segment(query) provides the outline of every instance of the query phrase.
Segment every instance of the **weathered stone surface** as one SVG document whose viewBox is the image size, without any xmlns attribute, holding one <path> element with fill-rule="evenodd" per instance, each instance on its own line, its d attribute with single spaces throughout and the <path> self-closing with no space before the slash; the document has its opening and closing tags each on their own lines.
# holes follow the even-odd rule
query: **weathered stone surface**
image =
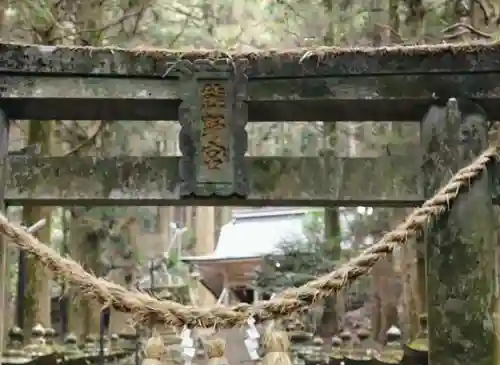
<svg viewBox="0 0 500 365">
<path fill-rule="evenodd" d="M 493 74 L 442 74 L 392 75 L 357 77 L 340 77 L 289 79 L 285 80 L 259 79 L 250 80 L 246 97 L 248 104 L 248 116 L 250 121 L 270 121 L 363 120 L 398 121 L 421 120 L 429 107 L 438 97 L 445 100 L 450 96 L 478 99 L 481 105 L 492 119 L 500 119 L 500 110 L 496 106 L 500 97 L 500 76 Z M 71 119 L 90 120 L 94 119 L 125 120 L 179 120 L 178 109 L 180 104 L 182 82 L 175 79 L 168 79 L 77 77 L 71 76 L 66 78 L 28 75 L 22 76 L 0 76 L 2 96 L 0 104 L 11 119 Z"/>
<path fill-rule="evenodd" d="M 444 365 L 469 364 L 485 365 L 494 363 L 496 342 L 494 314 L 496 299 L 496 290 L 495 257 L 496 242 L 494 238 L 494 217 L 491 196 L 492 191 L 491 178 L 486 171 L 483 176 L 471 186 L 468 192 L 463 194 L 451 205 L 449 214 L 431 225 L 425 236 L 427 257 L 427 301 L 429 336 L 429 355 L 430 363 Z M 424 148 L 427 153 L 423 164 L 425 194 L 430 195 L 450 178 L 451 174 L 467 164 L 487 147 L 487 130 L 484 111 L 470 101 L 450 99 L 446 108 L 432 108 L 423 122 L 421 135 Z"/>
<path fill-rule="evenodd" d="M 500 98 L 500 76 L 492 74 L 424 74 L 420 73 L 412 75 L 383 75 L 375 76 L 308 78 L 283 79 L 279 80 L 273 79 L 262 79 L 252 80 L 249 84 L 248 97 L 249 101 L 317 99 L 330 99 L 349 100 L 366 99 L 370 100 L 377 99 L 420 99 L 433 100 L 437 98 L 447 98 L 451 96 L 461 96 L 475 98 Z"/>
<path fill-rule="evenodd" d="M 42 75 L 2 75 L 0 78 L 0 89 L 3 98 L 103 98 L 107 99 L 120 98 L 130 98 L 145 99 L 149 98 L 162 99 L 179 99 L 179 81 L 170 79 L 162 80 L 155 79 L 94 77 L 77 77 L 73 76 L 63 77 L 50 77 Z"/>
<path fill-rule="evenodd" d="M 14 99 L 0 99 L 0 107 L 11 119 L 22 120 L 105 120 L 140 121 L 177 120 L 180 100 L 148 99 L 109 99 L 93 98 L 89 99 L 75 98 L 54 98 L 50 99 L 36 98 L 16 98 Z M 288 121 L 316 121 L 320 120 L 337 121 L 415 121 L 421 119 L 431 104 L 431 100 L 422 99 L 418 100 L 407 99 L 389 100 L 334 100 L 258 101 L 248 103 L 248 115 L 249 121 L 264 121 L 275 122 Z M 496 106 L 498 101 L 494 99 L 480 102 L 484 109 L 489 111 L 493 119 L 500 119 L 500 111 Z"/>
<path fill-rule="evenodd" d="M 177 109 L 180 103 L 178 100 L 151 99 L 114 99 L 114 100 L 98 98 L 82 99 L 84 98 L 67 98 L 63 99 L 59 97 L 57 98 L 4 98 L 0 99 L 0 108 L 8 115 L 10 119 L 27 120 L 109 120 L 107 121 L 120 120 L 125 121 L 129 120 L 138 121 L 177 120 L 178 114 Z"/>
<path fill-rule="evenodd" d="M 247 110 L 245 105 L 247 77 L 244 73 L 244 65 L 238 64 L 224 72 L 211 73 L 197 72 L 195 64 L 185 61 L 182 68 L 184 71 L 180 80 L 182 103 L 179 109 L 179 121 L 182 127 L 179 136 L 182 155 L 181 159 L 180 172 L 182 182 L 180 193 L 182 197 L 243 197 L 248 195 L 248 182 L 244 161 L 244 156 L 247 150 L 248 139 L 245 129 L 247 118 Z"/>
<path fill-rule="evenodd" d="M 4 113 L 0 109 L 0 211 L 4 212 L 6 205 L 5 197 L 7 188 L 7 166 L 6 162 L 8 158 L 8 152 L 9 130 L 10 122 Z M 9 259 L 8 244 L 5 237 L 0 237 L 0 307 L 5 309 L 8 305 L 6 293 L 9 286 L 9 268 L 8 261 Z M 3 318 L 0 322 L 0 342 L 1 344 L 5 343 L 6 324 Z"/>
<path fill-rule="evenodd" d="M 477 98 L 500 98 L 500 76 L 494 73 L 489 74 L 438 74 L 392 75 L 357 77 L 339 77 L 280 79 L 256 79 L 249 81 L 247 100 L 251 102 L 256 101 L 314 99 L 337 99 L 341 100 L 403 98 L 431 99 L 461 94 L 466 97 Z M 146 99 L 181 99 L 182 80 L 174 79 L 117 78 L 105 77 L 51 77 L 39 75 L 2 75 L 0 79 L 0 89 L 3 98 L 94 98 L 117 99 L 121 98 Z"/>
<path fill-rule="evenodd" d="M 245 157 L 250 183 L 249 200 L 236 199 L 220 200 L 180 200 L 179 157 L 155 157 L 141 158 L 127 157 L 99 159 L 81 157 L 43 158 L 9 156 L 10 172 L 7 193 L 8 204 L 79 205 L 91 204 L 122 205 L 210 205 L 217 204 L 234 205 L 351 206 L 389 206 L 414 205 L 421 202 L 421 193 L 419 189 L 419 155 L 417 151 L 406 156 L 387 156 L 376 158 L 352 158 L 337 159 L 285 157 Z M 43 180 L 43 185 L 36 184 Z"/>
<path fill-rule="evenodd" d="M 287 121 L 316 121 L 320 120 L 329 121 L 389 121 L 393 122 L 418 121 L 424 116 L 430 105 L 434 104 L 436 100 L 407 98 L 393 99 L 373 99 L 356 100 L 328 99 L 321 100 L 315 99 L 288 100 L 274 101 L 273 100 L 248 102 L 249 121 L 268 121 L 272 122 Z M 488 114 L 492 120 L 500 119 L 500 110 L 498 106 L 498 99 L 484 99 L 478 102 Z"/>
<path fill-rule="evenodd" d="M 229 53 L 214 51 L 195 51 L 187 52 L 151 49 L 127 50 L 112 48 L 72 47 L 12 44 L 4 43 L 0 45 L 0 72 L 37 72 L 60 73 L 78 75 L 109 75 L 140 76 L 164 78 L 177 76 L 171 69 L 182 59 L 193 61 L 204 59 L 214 59 L 228 56 L 233 60 L 248 60 L 248 78 L 271 77 L 325 76 L 346 75 L 435 72 L 472 72 L 497 71 L 500 66 L 500 45 L 455 45 L 449 44 L 395 47 L 342 49 L 338 48 L 299 49 L 291 51 L 268 51 L 257 53 Z"/>
</svg>

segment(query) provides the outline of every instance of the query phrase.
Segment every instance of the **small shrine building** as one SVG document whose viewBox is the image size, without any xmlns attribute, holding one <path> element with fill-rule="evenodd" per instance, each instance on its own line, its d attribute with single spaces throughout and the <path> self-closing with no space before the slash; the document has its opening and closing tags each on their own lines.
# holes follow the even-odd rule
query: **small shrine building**
<svg viewBox="0 0 500 365">
<path fill-rule="evenodd" d="M 232 220 L 222 227 L 218 241 L 214 252 L 208 255 L 183 257 L 183 261 L 191 265 L 199 274 L 199 280 L 218 300 L 222 304 L 229 304 L 235 301 L 251 303 L 256 300 L 269 298 L 269 293 L 260 293 L 253 285 L 254 274 L 265 256 L 272 254 L 279 253 L 279 248 L 282 243 L 288 241 L 306 240 L 305 229 L 305 221 L 309 213 L 322 211 L 314 208 L 278 208 L 274 207 L 255 210 L 237 210 L 233 213 Z"/>
</svg>

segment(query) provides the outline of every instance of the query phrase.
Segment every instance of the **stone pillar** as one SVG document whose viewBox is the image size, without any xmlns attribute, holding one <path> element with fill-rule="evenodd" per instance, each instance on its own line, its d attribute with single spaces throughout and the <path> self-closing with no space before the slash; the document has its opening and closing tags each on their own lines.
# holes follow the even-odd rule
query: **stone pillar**
<svg viewBox="0 0 500 365">
<path fill-rule="evenodd" d="M 5 338 L 7 331 L 3 314 L 10 311 L 10 307 L 6 300 L 7 292 L 9 287 L 8 283 L 9 279 L 8 270 L 8 259 L 9 253 L 7 243 L 4 238 L 0 236 L 0 309 L 2 309 L 2 315 L 0 315 L 0 352 L 3 352 L 4 348 Z M 0 211 L 5 215 L 5 204 L 4 199 L 6 179 L 6 161 L 8 154 L 9 126 L 9 121 L 6 115 L 0 109 L 0 192 Z M 2 361 L 0 358 L 0 365 Z"/>
<path fill-rule="evenodd" d="M 437 221 L 431 222 L 425 236 L 427 260 L 427 299 L 429 335 L 429 356 L 431 364 L 447 365 L 464 364 L 494 364 L 495 340 L 493 314 L 495 299 L 495 278 L 494 231 L 491 176 L 485 171 L 480 179 L 474 182 L 450 207 L 449 213 Z M 423 172 L 425 195 L 433 194 L 441 186 L 456 172 L 469 163 L 487 147 L 487 124 L 485 114 L 478 105 L 466 100 L 450 99 L 445 108 L 432 106 L 422 123 L 421 136 L 424 154 Z"/>
</svg>

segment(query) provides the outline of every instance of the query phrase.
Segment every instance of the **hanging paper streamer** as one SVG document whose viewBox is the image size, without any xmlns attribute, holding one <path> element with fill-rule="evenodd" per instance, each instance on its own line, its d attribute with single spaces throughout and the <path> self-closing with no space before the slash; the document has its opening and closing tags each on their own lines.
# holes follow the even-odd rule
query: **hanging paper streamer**
<svg viewBox="0 0 500 365">
<path fill-rule="evenodd" d="M 259 341 L 260 335 L 255 325 L 255 321 L 253 317 L 250 317 L 247 321 L 248 327 L 246 331 L 246 338 L 244 342 L 249 355 L 252 361 L 256 361 L 260 359 L 258 352 L 259 346 Z"/>
<path fill-rule="evenodd" d="M 192 363 L 193 358 L 195 357 L 196 351 L 193 338 L 191 336 L 191 330 L 186 327 L 184 327 L 182 331 L 180 336 L 181 338 L 181 344 L 180 344 L 182 351 L 182 357 L 184 361 L 184 365 L 191 365 Z"/>
</svg>

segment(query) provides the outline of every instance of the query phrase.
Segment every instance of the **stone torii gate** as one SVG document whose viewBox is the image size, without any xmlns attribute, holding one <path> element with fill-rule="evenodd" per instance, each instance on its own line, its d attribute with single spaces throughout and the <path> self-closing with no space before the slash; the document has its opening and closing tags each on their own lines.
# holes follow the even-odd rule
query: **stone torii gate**
<svg viewBox="0 0 500 365">
<path fill-rule="evenodd" d="M 376 206 L 397 207 L 416 206 L 433 193 L 451 174 L 487 147 L 488 121 L 500 120 L 500 45 L 455 46 L 447 45 L 343 50 L 338 48 L 238 54 L 219 52 L 174 52 L 163 50 L 130 50 L 7 44 L 2 42 L 0 49 L 1 109 L 4 115 L 1 125 L 0 154 L 6 172 L 2 174 L 2 200 L 10 205 L 156 205 L 205 205 Z M 492 210 L 499 184 L 489 176 L 473 186 L 471 193 L 454 204 L 448 217 L 434 224 L 424 241 L 427 258 L 427 296 L 431 363 L 439 365 L 465 363 L 491 364 L 494 354 L 495 337 L 492 312 L 496 299 Z M 75 157 L 7 156 L 9 119 L 47 120 L 178 120 L 182 126 L 180 137 L 182 157 L 123 157 L 107 158 Z M 409 146 L 402 152 L 371 158 L 339 158 L 330 153 L 314 157 L 246 157 L 246 124 L 259 121 L 318 121 L 333 123 L 340 121 L 421 121 L 421 146 Z"/>
</svg>

